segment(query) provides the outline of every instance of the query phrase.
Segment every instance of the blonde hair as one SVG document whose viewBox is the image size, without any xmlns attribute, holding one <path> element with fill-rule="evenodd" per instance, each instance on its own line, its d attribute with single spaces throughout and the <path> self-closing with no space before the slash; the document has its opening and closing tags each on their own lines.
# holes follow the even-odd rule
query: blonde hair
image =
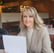
<svg viewBox="0 0 54 53">
<path fill-rule="evenodd" d="M 39 15 L 36 9 L 33 7 L 26 6 L 25 9 L 24 7 L 21 13 L 21 17 L 20 24 L 20 29 L 22 30 L 26 29 L 26 27 L 23 23 L 23 12 L 27 11 L 28 12 L 29 11 L 33 14 L 34 18 L 34 28 L 39 28 L 43 26 L 43 24 L 44 26 L 43 21 Z"/>
</svg>

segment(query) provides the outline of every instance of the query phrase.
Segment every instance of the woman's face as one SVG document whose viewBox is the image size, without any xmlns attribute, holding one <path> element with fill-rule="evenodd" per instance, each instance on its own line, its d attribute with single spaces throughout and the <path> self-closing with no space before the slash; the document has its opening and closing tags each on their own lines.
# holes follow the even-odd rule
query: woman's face
<svg viewBox="0 0 54 53">
<path fill-rule="evenodd" d="M 34 18 L 31 12 L 29 11 L 24 11 L 23 14 L 23 21 L 24 25 L 28 28 L 33 28 L 34 26 Z"/>
</svg>

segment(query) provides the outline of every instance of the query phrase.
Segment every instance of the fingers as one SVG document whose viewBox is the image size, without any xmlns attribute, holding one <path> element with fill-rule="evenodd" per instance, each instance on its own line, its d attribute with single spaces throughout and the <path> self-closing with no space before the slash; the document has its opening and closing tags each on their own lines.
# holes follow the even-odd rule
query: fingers
<svg viewBox="0 0 54 53">
<path fill-rule="evenodd" d="M 3 53 L 7 53 L 9 52 L 6 52 L 4 49 Z"/>
</svg>

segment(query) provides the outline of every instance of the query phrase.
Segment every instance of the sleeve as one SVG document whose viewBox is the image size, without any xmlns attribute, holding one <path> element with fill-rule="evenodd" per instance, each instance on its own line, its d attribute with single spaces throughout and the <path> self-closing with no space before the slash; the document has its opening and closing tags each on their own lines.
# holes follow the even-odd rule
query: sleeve
<svg viewBox="0 0 54 53">
<path fill-rule="evenodd" d="M 49 35 L 47 28 L 43 28 L 45 29 L 42 31 L 43 38 L 42 43 L 43 48 L 42 46 L 42 53 L 53 53 L 53 51 L 51 47 L 51 43 Z"/>
</svg>

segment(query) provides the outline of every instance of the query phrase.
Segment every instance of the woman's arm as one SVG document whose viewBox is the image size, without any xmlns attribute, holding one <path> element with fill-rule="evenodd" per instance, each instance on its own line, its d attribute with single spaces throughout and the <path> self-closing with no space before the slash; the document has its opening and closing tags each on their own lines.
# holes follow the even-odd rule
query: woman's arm
<svg viewBox="0 0 54 53">
<path fill-rule="evenodd" d="M 51 43 L 49 35 L 47 28 L 43 28 L 45 29 L 42 31 L 43 38 L 42 42 L 43 40 L 42 44 L 43 48 L 42 46 L 42 52 L 45 53 L 53 53 L 51 46 Z"/>
</svg>

